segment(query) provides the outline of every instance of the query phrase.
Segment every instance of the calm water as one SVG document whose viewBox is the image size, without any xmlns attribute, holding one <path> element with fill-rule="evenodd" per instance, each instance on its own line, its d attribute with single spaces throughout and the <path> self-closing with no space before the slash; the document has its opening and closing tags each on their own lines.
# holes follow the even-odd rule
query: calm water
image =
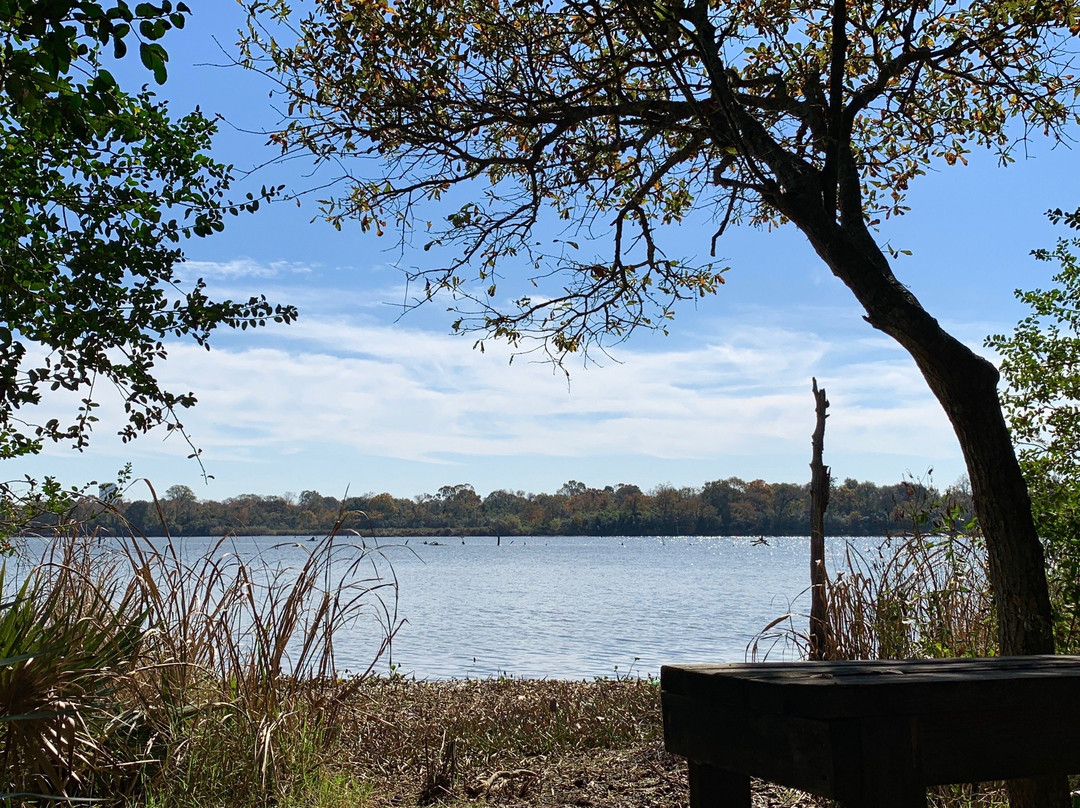
<svg viewBox="0 0 1080 808">
<path fill-rule="evenodd" d="M 376 567 L 383 580 L 398 579 L 397 615 L 404 620 L 387 655 L 375 669 L 385 672 L 392 663 L 397 671 L 418 678 L 512 676 L 578 679 L 597 676 L 646 675 L 658 672 L 661 664 L 681 662 L 733 662 L 747 660 L 756 634 L 772 620 L 790 611 L 808 612 L 808 538 L 769 538 L 767 544 L 754 544 L 750 538 L 564 537 L 503 538 L 499 547 L 490 536 L 430 540 L 410 539 L 407 546 L 383 539 Z M 368 668 L 387 614 L 370 595 L 369 610 L 337 639 L 339 667 L 355 671 Z M 290 568 L 302 557 L 304 543 L 266 537 L 231 539 L 226 550 L 274 569 Z M 194 560 L 217 539 L 187 538 L 178 540 L 185 555 Z M 790 658 L 794 651 L 774 646 L 769 658 Z M 881 539 L 855 539 L 855 547 L 876 548 Z M 843 554 L 844 540 L 830 540 L 830 555 Z M 386 609 L 394 609 L 392 589 L 381 589 Z"/>
</svg>

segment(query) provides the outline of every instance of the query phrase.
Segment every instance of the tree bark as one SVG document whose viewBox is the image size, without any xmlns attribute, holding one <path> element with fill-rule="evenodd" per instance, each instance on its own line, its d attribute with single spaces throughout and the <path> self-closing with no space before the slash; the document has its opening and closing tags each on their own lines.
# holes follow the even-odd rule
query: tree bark
<svg viewBox="0 0 1080 808">
<path fill-rule="evenodd" d="M 811 512 L 810 570 L 811 582 L 810 642 L 809 657 L 813 660 L 827 659 L 829 655 L 824 534 L 824 521 L 829 498 L 829 469 L 823 464 L 823 446 L 828 403 L 825 390 L 819 389 L 815 377 L 811 383 L 815 401 L 816 425 L 812 436 L 811 487 Z"/>
</svg>

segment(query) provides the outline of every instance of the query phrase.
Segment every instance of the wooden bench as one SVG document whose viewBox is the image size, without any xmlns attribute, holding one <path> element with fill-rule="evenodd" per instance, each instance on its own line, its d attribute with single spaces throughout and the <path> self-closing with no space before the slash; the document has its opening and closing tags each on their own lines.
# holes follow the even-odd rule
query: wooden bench
<svg viewBox="0 0 1080 808">
<path fill-rule="evenodd" d="M 1080 656 L 1035 656 L 902 662 L 823 662 L 666 666 L 661 674 L 666 749 L 689 760 L 691 808 L 750 808 L 750 776 L 842 801 L 847 808 L 925 807 L 927 785 L 1080 773 Z"/>
</svg>

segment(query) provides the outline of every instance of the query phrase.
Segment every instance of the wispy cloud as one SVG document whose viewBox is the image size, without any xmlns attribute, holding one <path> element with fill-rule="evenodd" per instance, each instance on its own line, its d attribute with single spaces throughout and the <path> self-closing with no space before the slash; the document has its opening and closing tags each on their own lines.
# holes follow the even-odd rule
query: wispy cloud
<svg viewBox="0 0 1080 808">
<path fill-rule="evenodd" d="M 366 454 L 433 463 L 457 456 L 504 456 L 527 455 L 574 457 L 627 453 L 668 459 L 717 457 L 805 444 L 812 426 L 811 374 L 827 384 L 834 404 L 831 440 L 833 450 L 909 453 L 914 447 L 949 438 L 948 427 L 911 363 L 903 357 L 835 366 L 832 345 L 812 333 L 745 326 L 695 347 L 666 351 L 621 351 L 622 362 L 572 373 L 569 388 L 563 375 L 540 363 L 508 362 L 506 353 L 470 351 L 466 340 L 397 327 L 338 322 L 301 323 L 286 332 L 293 346 L 205 352 L 186 345 L 171 349 L 165 380 L 198 380 L 199 407 L 186 420 L 203 445 L 217 453 L 298 452 L 316 445 L 350 446 Z"/>
<path fill-rule="evenodd" d="M 297 480 L 284 486 L 342 486 L 358 478 L 344 469 L 327 484 L 326 458 L 362 457 L 412 470 L 453 465 L 474 481 L 482 468 L 492 468 L 490 487 L 521 485 L 506 476 L 524 463 L 578 470 L 568 476 L 614 465 L 638 476 L 660 468 L 647 486 L 671 477 L 673 468 L 794 480 L 804 478 L 813 420 L 810 376 L 827 388 L 832 405 L 826 449 L 842 474 L 884 480 L 958 454 L 950 427 L 911 360 L 887 338 L 870 329 L 848 310 L 747 308 L 718 317 L 695 317 L 672 338 L 634 340 L 588 369 L 571 365 L 569 376 L 528 356 L 512 357 L 506 346 L 491 344 L 485 352 L 470 349 L 473 340 L 424 329 L 438 320 L 434 314 L 398 320 L 357 304 L 380 294 L 293 283 L 296 276 L 247 275 L 267 279 L 268 294 L 293 291 L 311 310 L 293 325 L 223 336 L 209 352 L 187 343 L 172 343 L 159 376 L 168 389 L 196 392 L 200 404 L 181 417 L 216 475 L 227 462 L 234 476 L 226 494 L 267 488 L 256 475 L 290 475 Z M 107 439 L 120 425 L 122 408 L 105 400 L 92 452 L 113 452 L 98 464 L 112 469 L 132 457 L 141 473 L 167 480 L 191 449 L 178 436 L 153 435 L 122 447 Z M 238 271 L 221 286 L 244 283 Z M 237 471 L 234 462 L 251 468 L 250 478 Z M 53 397 L 48 415 L 62 416 Z M 62 459 L 65 449 L 48 453 Z"/>
<path fill-rule="evenodd" d="M 221 262 L 205 261 L 186 261 L 180 267 L 180 273 L 185 277 L 195 278 L 199 277 L 219 279 L 258 278 L 277 278 L 290 275 L 308 275 L 315 268 L 309 264 L 283 261 L 260 262 L 247 258 L 237 258 Z"/>
</svg>

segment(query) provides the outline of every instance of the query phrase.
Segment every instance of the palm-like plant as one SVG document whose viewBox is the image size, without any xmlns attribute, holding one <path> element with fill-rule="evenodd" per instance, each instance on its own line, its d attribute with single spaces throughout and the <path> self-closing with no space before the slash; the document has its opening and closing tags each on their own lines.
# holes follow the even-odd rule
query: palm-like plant
<svg viewBox="0 0 1080 808">
<path fill-rule="evenodd" d="M 34 796 L 74 798 L 95 793 L 95 782 L 116 772 L 103 738 L 108 734 L 118 683 L 136 658 L 144 633 L 144 614 L 133 586 L 122 586 L 115 576 L 89 578 L 87 574 L 87 557 L 70 548 L 62 557 L 36 568 L 8 600 L 0 605 L 0 799 L 20 800 Z M 0 567 L 0 591 L 4 591 L 5 567 Z"/>
</svg>

